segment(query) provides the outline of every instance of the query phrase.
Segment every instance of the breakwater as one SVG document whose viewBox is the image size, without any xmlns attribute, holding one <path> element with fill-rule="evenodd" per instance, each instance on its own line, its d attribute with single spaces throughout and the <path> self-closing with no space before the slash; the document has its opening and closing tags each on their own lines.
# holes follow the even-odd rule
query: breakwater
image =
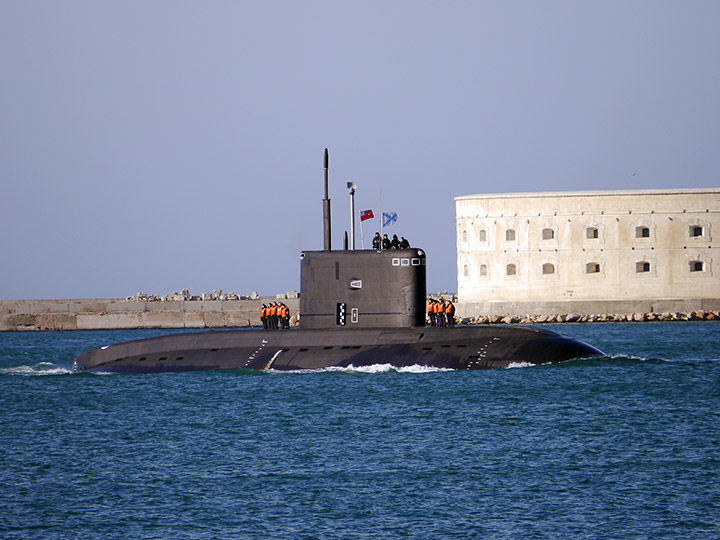
<svg viewBox="0 0 720 540">
<path fill-rule="evenodd" d="M 538 315 L 532 316 L 502 315 L 467 317 L 459 319 L 461 324 L 523 324 L 568 323 L 605 322 L 658 322 L 681 321 L 705 321 L 720 320 L 720 311 L 700 311 L 687 312 L 645 313 L 641 312 L 618 314 L 601 314 L 583 315 L 575 313 L 555 315 Z"/>
<path fill-rule="evenodd" d="M 291 323 L 297 320 L 300 299 L 280 297 L 259 297 L 255 299 L 211 300 L 130 301 L 119 299 L 70 300 L 0 300 L 0 331 L 71 330 L 157 328 L 222 328 L 260 326 L 260 306 L 273 301 L 282 301 L 291 309 Z"/>
<path fill-rule="evenodd" d="M 105 299 L 83 300 L 0 300 L 0 331 L 84 330 L 162 328 L 226 328 L 261 326 L 260 306 L 275 301 L 282 301 L 291 309 L 291 325 L 295 325 L 299 317 L 299 298 L 279 294 L 278 297 L 258 297 L 254 299 L 172 300 Z M 587 303 L 505 304 L 480 305 L 457 303 L 457 319 L 460 324 L 526 324 L 604 322 L 631 322 L 720 320 L 720 306 L 718 301 L 680 301 L 650 304 L 630 303 Z M 442 293 L 437 296 L 454 299 L 452 294 Z"/>
</svg>

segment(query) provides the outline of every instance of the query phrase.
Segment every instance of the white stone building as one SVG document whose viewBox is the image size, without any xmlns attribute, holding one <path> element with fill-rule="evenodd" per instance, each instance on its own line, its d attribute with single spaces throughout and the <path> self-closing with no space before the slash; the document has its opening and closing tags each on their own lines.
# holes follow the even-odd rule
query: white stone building
<svg viewBox="0 0 720 540">
<path fill-rule="evenodd" d="M 716 239 L 720 233 L 720 188 L 659 190 L 558 192 L 470 195 L 456 198 L 458 297 L 467 314 L 517 311 L 523 314 L 576 311 L 593 313 L 667 309 L 671 306 L 687 309 L 689 300 L 693 309 L 716 308 L 720 299 L 720 260 L 713 256 L 720 245 Z"/>
</svg>

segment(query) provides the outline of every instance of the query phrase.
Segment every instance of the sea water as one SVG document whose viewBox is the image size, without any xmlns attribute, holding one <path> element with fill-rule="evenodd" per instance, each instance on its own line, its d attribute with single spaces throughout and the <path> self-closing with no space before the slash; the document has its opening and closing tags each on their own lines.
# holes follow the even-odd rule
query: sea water
<svg viewBox="0 0 720 540">
<path fill-rule="evenodd" d="M 720 539 L 720 323 L 710 322 L 610 324 L 553 325 L 551 329 L 601 348 L 609 357 L 560 364 L 486 371 L 397 370 L 387 367 L 294 373 L 234 371 L 143 375 L 72 374 L 72 358 L 84 350 L 168 331 L 101 331 L 0 333 L 0 539 L 357 539 L 376 538 L 449 539 Z"/>
</svg>

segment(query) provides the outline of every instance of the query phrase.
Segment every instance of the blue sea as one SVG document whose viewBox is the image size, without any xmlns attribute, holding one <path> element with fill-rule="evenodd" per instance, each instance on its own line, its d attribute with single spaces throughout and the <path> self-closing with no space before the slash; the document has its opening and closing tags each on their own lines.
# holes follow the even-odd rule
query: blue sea
<svg viewBox="0 0 720 540">
<path fill-rule="evenodd" d="M 72 374 L 72 358 L 88 349 L 168 331 L 100 331 L 0 333 L 0 538 L 5 539 L 642 539 L 720 539 L 720 326 L 717 322 L 617 323 L 550 326 L 553 330 L 585 341 L 605 351 L 609 358 L 489 371 L 394 370 L 382 365 L 368 369 L 286 373 L 245 371 L 142 375 Z"/>
</svg>

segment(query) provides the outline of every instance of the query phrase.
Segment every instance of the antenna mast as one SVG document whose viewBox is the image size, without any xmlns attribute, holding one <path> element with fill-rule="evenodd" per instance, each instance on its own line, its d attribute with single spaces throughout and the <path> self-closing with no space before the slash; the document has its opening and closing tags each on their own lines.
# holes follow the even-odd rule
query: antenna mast
<svg viewBox="0 0 720 540">
<path fill-rule="evenodd" d="M 328 197 L 328 167 L 329 163 L 328 150 L 326 147 L 324 154 L 324 188 L 323 211 L 324 242 L 324 251 L 331 251 L 331 223 L 330 204 L 330 200 Z"/>
</svg>

